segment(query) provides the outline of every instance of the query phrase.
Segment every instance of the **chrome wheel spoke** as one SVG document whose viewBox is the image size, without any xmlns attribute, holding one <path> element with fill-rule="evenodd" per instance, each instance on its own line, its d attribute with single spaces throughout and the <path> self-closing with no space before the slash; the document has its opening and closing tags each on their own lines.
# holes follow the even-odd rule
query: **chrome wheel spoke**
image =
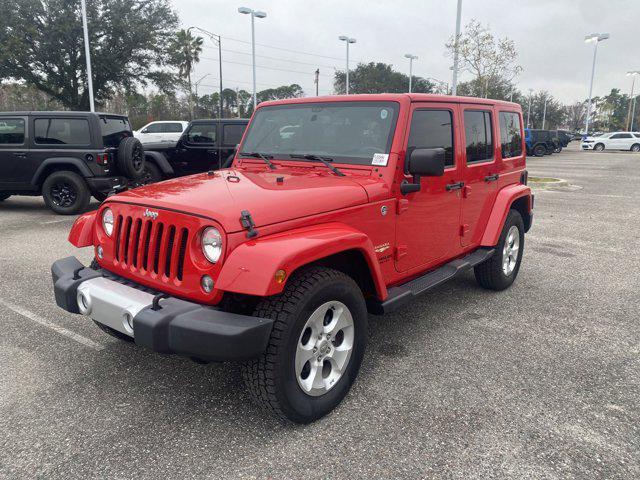
<svg viewBox="0 0 640 480">
<path fill-rule="evenodd" d="M 517 226 L 513 225 L 510 228 L 505 239 L 503 250 L 502 265 L 503 273 L 506 275 L 510 275 L 514 270 L 516 266 L 519 252 L 520 240 L 520 233 Z"/>
<path fill-rule="evenodd" d="M 315 360 L 315 356 L 313 352 L 313 347 L 306 348 L 299 345 L 296 355 L 295 362 L 295 371 L 297 376 L 300 376 L 302 372 L 304 366 L 308 361 L 313 363 Z"/>
</svg>

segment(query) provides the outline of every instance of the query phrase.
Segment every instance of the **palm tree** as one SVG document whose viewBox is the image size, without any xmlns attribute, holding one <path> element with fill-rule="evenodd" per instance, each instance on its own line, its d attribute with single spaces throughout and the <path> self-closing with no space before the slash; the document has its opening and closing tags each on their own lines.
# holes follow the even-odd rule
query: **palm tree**
<svg viewBox="0 0 640 480">
<path fill-rule="evenodd" d="M 198 36 L 194 37 L 189 30 L 182 29 L 176 33 L 175 37 L 171 43 L 170 48 L 172 63 L 179 68 L 178 74 L 180 78 L 187 79 L 189 96 L 188 95 L 189 111 L 191 117 L 193 116 L 192 95 L 192 88 L 191 75 L 194 65 L 199 62 L 201 51 L 202 53 L 203 38 Z"/>
</svg>

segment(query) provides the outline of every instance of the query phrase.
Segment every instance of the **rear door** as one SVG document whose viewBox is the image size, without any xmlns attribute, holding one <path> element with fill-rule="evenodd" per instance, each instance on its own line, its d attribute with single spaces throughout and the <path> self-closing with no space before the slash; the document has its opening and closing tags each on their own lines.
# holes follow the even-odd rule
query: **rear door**
<svg viewBox="0 0 640 480">
<path fill-rule="evenodd" d="M 19 189 L 30 186 L 31 177 L 25 180 L 32 168 L 30 161 L 29 154 L 27 130 L 28 128 L 28 117 L 24 116 L 9 116 L 7 117 L 0 117 L 0 190 L 5 189 Z"/>
<path fill-rule="evenodd" d="M 163 122 L 161 128 L 162 132 L 160 135 L 161 141 L 172 142 L 177 142 L 182 134 L 183 130 L 182 124 L 178 122 Z"/>
<path fill-rule="evenodd" d="M 436 266 L 457 255 L 461 250 L 459 241 L 462 179 L 459 150 L 459 118 L 456 104 L 438 103 L 417 103 L 412 105 L 410 128 L 406 138 L 407 153 L 416 148 L 445 148 L 445 174 L 440 177 L 421 177 L 421 190 L 406 196 L 401 200 L 404 207 L 397 217 L 395 266 L 398 272 L 420 272 Z"/>
<path fill-rule="evenodd" d="M 210 122 L 204 122 L 192 123 L 187 132 L 183 138 L 183 144 L 180 150 L 178 165 L 183 174 L 188 174 L 206 171 L 217 167 L 219 159 L 218 142 L 218 122 L 212 121 Z"/>
<path fill-rule="evenodd" d="M 461 105 L 464 127 L 462 131 L 464 135 L 464 159 L 463 176 L 464 186 L 462 192 L 462 224 L 460 229 L 462 246 L 479 243 L 481 237 L 488 220 L 497 191 L 498 169 L 496 165 L 496 123 L 493 108 L 489 106 L 469 105 Z"/>
<path fill-rule="evenodd" d="M 616 137 L 615 144 L 615 148 L 621 150 L 630 150 L 632 145 L 633 145 L 634 141 L 633 135 L 630 133 L 620 133 L 611 137 Z"/>
</svg>

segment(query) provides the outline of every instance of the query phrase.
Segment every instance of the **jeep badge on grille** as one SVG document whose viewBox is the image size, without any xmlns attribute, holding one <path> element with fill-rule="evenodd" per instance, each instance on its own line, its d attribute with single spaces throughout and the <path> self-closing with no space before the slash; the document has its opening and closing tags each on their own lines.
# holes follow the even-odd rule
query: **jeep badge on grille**
<svg viewBox="0 0 640 480">
<path fill-rule="evenodd" d="M 152 211 L 148 209 L 146 209 L 143 215 L 144 217 L 148 217 L 154 220 L 157 219 L 158 215 L 159 215 L 157 211 Z"/>
</svg>

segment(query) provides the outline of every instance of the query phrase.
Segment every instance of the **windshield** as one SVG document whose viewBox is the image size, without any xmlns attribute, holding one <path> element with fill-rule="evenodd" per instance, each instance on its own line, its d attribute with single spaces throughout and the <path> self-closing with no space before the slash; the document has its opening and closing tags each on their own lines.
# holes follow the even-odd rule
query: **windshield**
<svg viewBox="0 0 640 480">
<path fill-rule="evenodd" d="M 117 148 L 123 138 L 132 136 L 131 127 L 127 118 L 126 117 L 110 116 L 101 115 L 100 118 L 101 131 L 103 140 L 104 147 L 107 148 L 112 147 Z"/>
<path fill-rule="evenodd" d="M 279 158 L 288 158 L 292 155 L 317 155 L 329 158 L 339 163 L 372 165 L 376 153 L 376 161 L 380 162 L 380 153 L 384 156 L 389 154 L 398 112 L 398 104 L 394 102 L 333 102 L 327 103 L 268 106 L 259 109 L 254 116 L 241 149 L 241 153 L 253 153 L 257 152 Z M 387 165 L 385 161 L 376 165 Z"/>
</svg>

